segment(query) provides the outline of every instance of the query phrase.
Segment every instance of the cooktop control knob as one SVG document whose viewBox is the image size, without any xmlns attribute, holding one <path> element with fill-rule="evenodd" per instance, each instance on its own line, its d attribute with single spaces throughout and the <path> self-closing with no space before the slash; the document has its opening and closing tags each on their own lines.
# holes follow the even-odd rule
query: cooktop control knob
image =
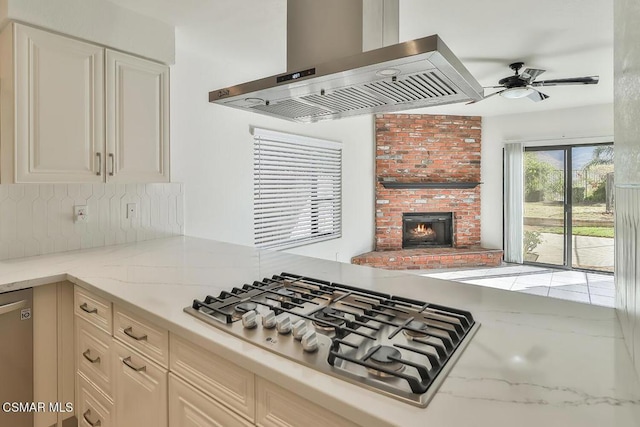
<svg viewBox="0 0 640 427">
<path fill-rule="evenodd" d="M 308 331 L 306 323 L 304 320 L 300 320 L 293 324 L 293 335 L 296 340 L 301 340 L 304 335 Z"/>
<path fill-rule="evenodd" d="M 317 335 L 315 331 L 309 331 L 305 333 L 301 340 L 301 343 L 304 351 L 309 352 L 315 352 L 318 348 L 318 342 Z"/>
<path fill-rule="evenodd" d="M 275 313 L 271 310 L 266 311 L 262 316 L 262 324 L 264 328 L 271 329 L 275 327 L 276 325 L 276 318 Z"/>
<path fill-rule="evenodd" d="M 249 310 L 242 315 L 242 324 L 244 328 L 251 329 L 255 328 L 257 325 L 257 316 L 255 311 L 253 310 Z"/>
<path fill-rule="evenodd" d="M 289 316 L 283 316 L 277 320 L 277 325 L 276 325 L 278 333 L 283 334 L 289 334 L 291 331 L 292 327 L 291 322 Z"/>
</svg>

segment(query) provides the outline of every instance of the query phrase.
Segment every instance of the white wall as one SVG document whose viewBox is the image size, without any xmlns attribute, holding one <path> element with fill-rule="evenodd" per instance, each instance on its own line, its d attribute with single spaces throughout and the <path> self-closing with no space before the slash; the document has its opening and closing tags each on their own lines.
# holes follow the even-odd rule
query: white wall
<svg viewBox="0 0 640 427">
<path fill-rule="evenodd" d="M 593 137 L 608 137 L 613 135 L 613 104 L 608 104 L 561 110 L 530 113 L 484 117 L 482 125 L 482 151 L 481 222 L 481 242 L 483 247 L 492 248 L 503 248 L 503 183 L 502 152 L 505 141 L 533 141 L 548 140 L 548 142 L 541 141 L 537 145 L 577 144 L 591 142 Z"/>
<path fill-rule="evenodd" d="M 58 32 L 169 64 L 174 63 L 174 30 L 173 26 L 116 5 L 106 0 L 0 0 L 0 27 L 9 19 L 27 23 Z"/>
<path fill-rule="evenodd" d="M 352 256 L 372 250 L 374 243 L 374 163 L 373 120 L 370 116 L 313 124 L 297 124 L 210 104 L 207 99 L 208 91 L 247 80 L 282 72 L 284 65 L 284 41 L 281 50 L 275 53 L 273 61 L 257 64 L 250 68 L 234 65 L 232 60 L 216 63 L 204 56 L 193 53 L 178 29 L 176 36 L 176 63 L 171 69 L 172 163 L 172 180 L 185 183 L 185 234 L 253 246 L 252 228 L 253 224 L 252 144 L 253 138 L 249 132 L 250 126 L 259 127 L 340 141 L 343 145 L 343 238 L 293 249 L 289 252 L 348 262 Z M 246 53 L 238 54 L 240 61 L 250 57 L 250 47 Z"/>
</svg>

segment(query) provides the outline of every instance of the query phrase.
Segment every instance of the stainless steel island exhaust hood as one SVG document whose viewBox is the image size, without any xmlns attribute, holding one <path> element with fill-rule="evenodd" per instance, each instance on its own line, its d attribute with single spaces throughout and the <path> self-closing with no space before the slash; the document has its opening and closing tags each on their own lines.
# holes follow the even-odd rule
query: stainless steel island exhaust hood
<svg viewBox="0 0 640 427">
<path fill-rule="evenodd" d="M 209 92 L 209 102 L 293 121 L 306 123 L 374 113 L 383 113 L 483 99 L 483 89 L 438 36 L 434 35 L 331 60 L 314 66 L 306 66 L 281 74 Z"/>
</svg>

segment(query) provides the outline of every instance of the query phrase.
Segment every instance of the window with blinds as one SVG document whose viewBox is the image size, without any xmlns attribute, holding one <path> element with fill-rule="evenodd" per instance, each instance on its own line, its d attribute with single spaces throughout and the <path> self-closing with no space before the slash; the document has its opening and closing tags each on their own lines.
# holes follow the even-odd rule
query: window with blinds
<svg viewBox="0 0 640 427">
<path fill-rule="evenodd" d="M 254 229 L 255 243 L 256 247 L 283 249 L 341 237 L 341 193 L 342 147 L 341 143 L 254 128 Z"/>
</svg>

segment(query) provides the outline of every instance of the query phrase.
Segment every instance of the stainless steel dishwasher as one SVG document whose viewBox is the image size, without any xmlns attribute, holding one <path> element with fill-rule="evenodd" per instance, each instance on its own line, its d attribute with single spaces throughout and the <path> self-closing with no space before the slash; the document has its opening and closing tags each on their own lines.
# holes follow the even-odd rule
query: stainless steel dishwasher
<svg viewBox="0 0 640 427">
<path fill-rule="evenodd" d="M 24 405 L 33 403 L 33 335 L 32 306 L 32 289 L 27 289 L 0 294 L 0 406 L 0 426 L 33 427 L 33 412 L 26 410 Z M 21 402 L 23 406 L 19 406 Z"/>
</svg>

